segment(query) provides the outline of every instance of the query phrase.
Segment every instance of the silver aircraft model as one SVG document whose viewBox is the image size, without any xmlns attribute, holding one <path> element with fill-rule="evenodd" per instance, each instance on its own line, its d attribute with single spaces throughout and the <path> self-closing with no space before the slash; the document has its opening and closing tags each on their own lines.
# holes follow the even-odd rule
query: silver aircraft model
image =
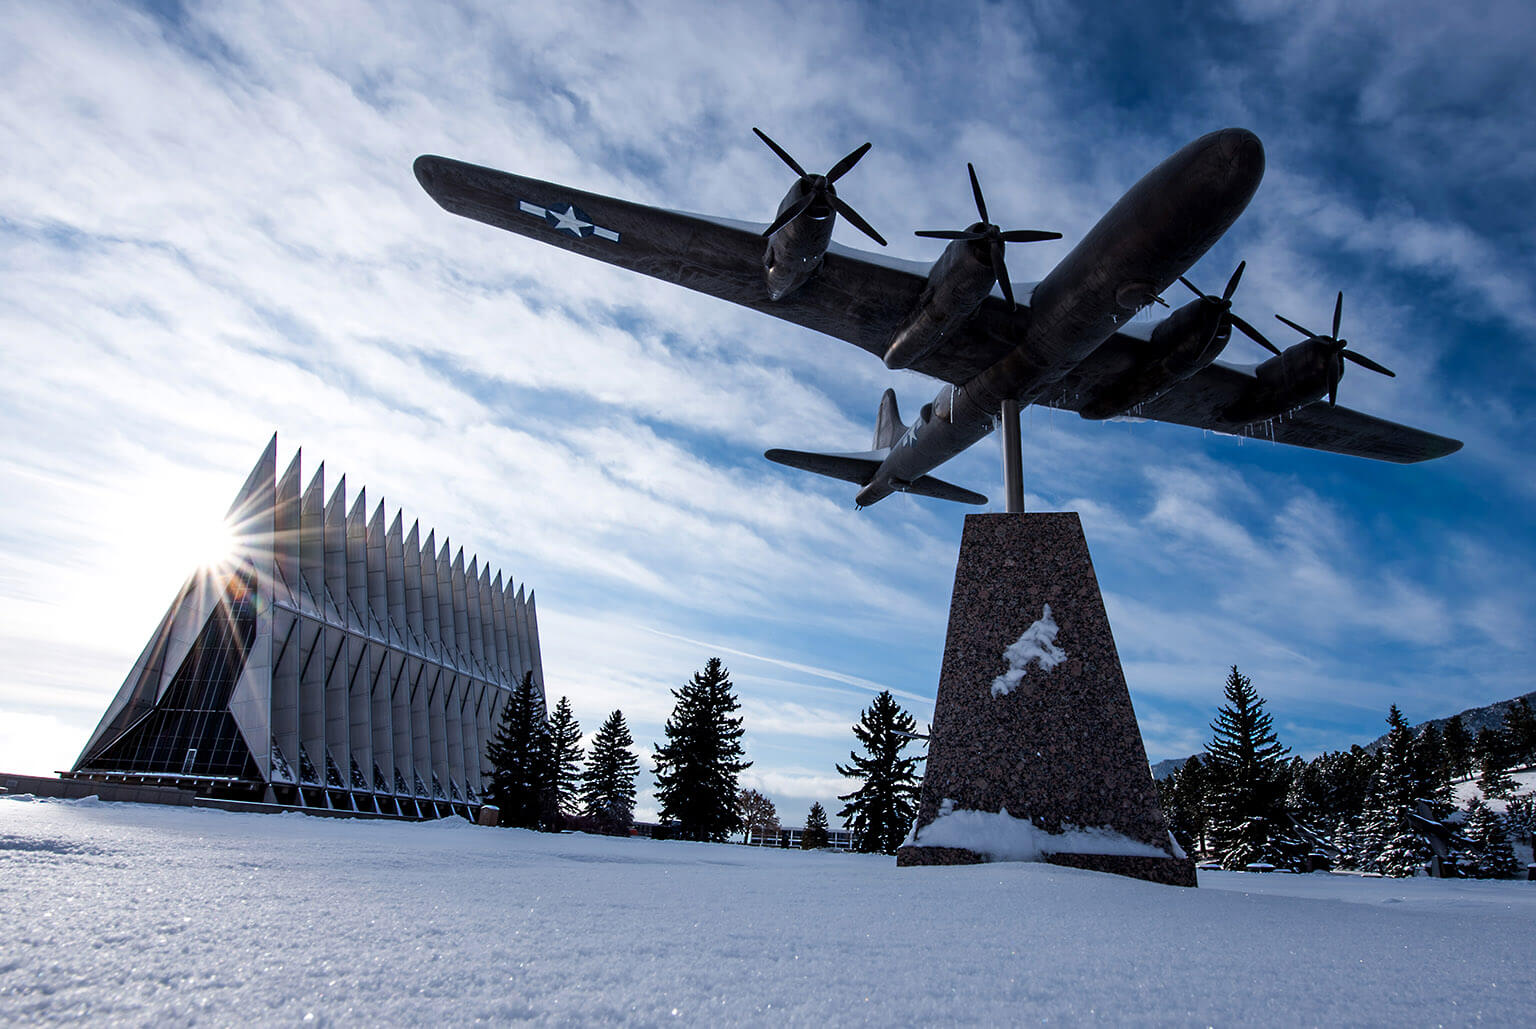
<svg viewBox="0 0 1536 1029">
<path fill-rule="evenodd" d="M 1281 351 L 1231 309 L 1241 263 L 1219 296 L 1201 292 L 1183 276 L 1246 208 L 1264 173 L 1264 150 L 1254 133 L 1235 127 L 1208 134 L 1184 146 L 1137 182 L 1042 281 L 1012 284 L 1004 260 L 1006 244 L 1059 238 L 1059 233 L 1002 229 L 990 221 L 974 167 L 969 175 L 979 220 L 964 229 L 916 233 L 950 242 L 931 267 L 849 248 L 830 242 L 837 213 L 883 246 L 884 241 L 836 192 L 835 184 L 870 148 L 866 142 L 822 175 L 809 174 L 765 134 L 757 133 L 798 175 L 768 226 L 655 208 L 435 156 L 420 156 L 413 167 L 420 184 L 446 210 L 577 253 L 714 296 L 837 337 L 878 356 L 892 369 L 910 368 L 945 383 L 910 426 L 903 424 L 889 389 L 880 402 L 872 449 L 858 454 L 768 450 L 770 461 L 855 483 L 860 508 L 899 491 L 978 505 L 987 498 L 928 474 L 1003 424 L 1008 510 L 1022 510 L 1017 411 L 1030 403 L 1071 410 L 1090 420 L 1132 416 L 1374 459 L 1410 464 L 1460 450 L 1460 442 L 1339 406 L 1336 397 L 1346 360 L 1388 376 L 1393 372 L 1350 349 L 1341 337 L 1342 293 L 1336 300 L 1329 334 L 1280 318 L 1307 338 Z M 1275 355 L 1251 369 L 1218 361 L 1234 327 Z M 1130 320 L 1178 280 L 1197 297 L 1156 322 Z"/>
</svg>

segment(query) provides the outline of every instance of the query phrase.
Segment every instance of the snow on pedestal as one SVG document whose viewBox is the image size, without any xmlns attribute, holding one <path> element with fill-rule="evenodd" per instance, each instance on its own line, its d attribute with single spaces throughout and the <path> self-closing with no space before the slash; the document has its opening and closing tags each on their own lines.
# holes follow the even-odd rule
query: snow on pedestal
<svg viewBox="0 0 1536 1029">
<path fill-rule="evenodd" d="M 1168 850 L 1130 839 L 1107 828 L 1081 828 L 1068 826 L 1053 834 L 1037 827 L 1027 818 L 1015 818 L 1004 808 L 996 813 L 956 808 L 952 800 L 946 799 L 941 805 L 937 817 L 914 835 L 910 841 L 917 846 L 965 849 L 996 861 L 1044 861 L 1056 854 L 1122 856 L 1168 859 L 1174 855 Z"/>
<path fill-rule="evenodd" d="M 1001 860 L 1035 860 L 1123 874 L 1175 885 L 1195 886 L 1193 863 L 1172 848 L 1080 522 L 1075 513 L 967 515 L 963 532 L 919 811 L 911 840 L 898 851 L 898 865 L 957 864 Z"/>
</svg>

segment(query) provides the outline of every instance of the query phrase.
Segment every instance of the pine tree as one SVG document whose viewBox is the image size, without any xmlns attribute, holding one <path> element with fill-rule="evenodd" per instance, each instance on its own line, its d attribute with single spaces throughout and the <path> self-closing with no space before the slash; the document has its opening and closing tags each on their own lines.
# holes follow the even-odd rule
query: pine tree
<svg viewBox="0 0 1536 1029">
<path fill-rule="evenodd" d="M 1509 773 L 1510 763 L 1507 742 L 1501 732 L 1491 728 L 1483 728 L 1477 735 L 1474 745 L 1474 756 L 1481 769 L 1477 781 L 1478 788 L 1485 797 L 1503 798 L 1512 793 L 1516 785 Z"/>
<path fill-rule="evenodd" d="M 581 731 L 567 697 L 562 696 L 549 720 L 548 733 L 551 756 L 550 766 L 554 799 L 558 811 L 562 816 L 578 814 L 578 783 L 582 753 L 580 745 Z"/>
<path fill-rule="evenodd" d="M 919 781 L 915 769 L 919 758 L 902 756 L 902 752 L 911 742 L 910 734 L 916 731 L 915 719 L 897 704 L 889 691 L 882 691 L 852 728 L 855 736 L 868 752 L 863 756 L 850 751 L 851 764 L 835 766 L 840 774 L 860 781 L 861 785 L 851 793 L 838 797 L 847 803 L 839 813 L 846 828 L 853 830 L 856 849 L 862 852 L 894 854 L 905 838 L 916 814 Z"/>
<path fill-rule="evenodd" d="M 1517 876 L 1520 869 L 1508 839 L 1503 818 L 1475 796 L 1468 804 L 1464 834 L 1471 842 L 1468 851 L 1468 872 L 1475 878 L 1511 879 Z"/>
<path fill-rule="evenodd" d="M 1470 775 L 1472 756 L 1473 740 L 1463 724 L 1459 715 L 1450 718 L 1443 733 L 1443 744 L 1452 778 L 1464 778 Z"/>
<path fill-rule="evenodd" d="M 741 823 L 745 843 L 750 843 L 752 835 L 756 833 L 762 838 L 777 837 L 779 830 L 779 822 L 775 806 L 770 798 L 753 789 L 744 789 L 737 796 L 737 810 Z"/>
<path fill-rule="evenodd" d="M 1521 698 L 1511 706 L 1505 717 L 1503 730 L 1513 764 L 1522 765 L 1536 762 L 1536 715 L 1527 699 Z"/>
<path fill-rule="evenodd" d="M 820 802 L 813 802 L 806 819 L 806 827 L 801 839 L 801 848 L 808 850 L 824 848 L 830 845 L 830 838 L 827 815 Z"/>
<path fill-rule="evenodd" d="M 1369 870 L 1396 877 L 1412 876 L 1426 859 L 1423 842 L 1407 818 L 1415 800 L 1412 767 L 1412 732 L 1396 705 L 1391 705 L 1388 718 L 1389 734 L 1378 755 L 1380 760 L 1363 813 L 1362 848 L 1364 865 Z"/>
<path fill-rule="evenodd" d="M 1508 798 L 1505 818 L 1505 825 L 1512 840 L 1519 840 L 1528 845 L 1536 844 L 1536 793 L 1522 793 Z"/>
<path fill-rule="evenodd" d="M 665 727 L 667 744 L 655 747 L 655 777 L 662 821 L 676 824 L 676 835 L 685 839 L 722 841 L 741 824 L 736 808 L 738 774 L 749 767 L 740 740 L 744 734 L 741 717 L 730 717 L 740 706 L 725 668 L 717 657 L 710 657 L 703 672 L 696 672 L 689 683 L 672 693 L 677 701 Z"/>
<path fill-rule="evenodd" d="M 486 772 L 490 781 L 489 798 L 499 808 L 501 825 L 523 828 L 546 827 L 552 806 L 551 751 L 542 695 L 529 671 L 504 704 L 497 732 L 485 750 L 491 766 Z"/>
<path fill-rule="evenodd" d="M 604 722 L 593 739 L 580 791 L 581 811 L 596 821 L 603 832 L 616 835 L 627 834 L 632 824 L 635 799 L 635 781 L 639 771 L 638 761 L 631 748 L 634 742 L 621 710 L 615 710 Z"/>
<path fill-rule="evenodd" d="M 1444 818 L 1455 807 L 1449 764 L 1441 732 L 1433 724 L 1429 724 L 1413 739 L 1411 761 L 1414 797 L 1428 802 L 1437 818 Z"/>
<path fill-rule="evenodd" d="M 1206 848 L 1210 817 L 1208 805 L 1208 775 L 1204 764 L 1198 756 L 1191 756 L 1176 772 L 1159 783 L 1160 799 L 1171 829 L 1183 848 L 1191 854 L 1202 854 Z"/>
<path fill-rule="evenodd" d="M 1211 725 L 1213 736 L 1207 747 L 1212 841 L 1224 868 L 1241 869 L 1251 863 L 1275 859 L 1279 856 L 1271 838 L 1285 819 L 1284 798 L 1288 781 L 1284 759 L 1290 751 L 1279 743 L 1263 700 L 1234 664 L 1225 685 L 1226 702 Z"/>
</svg>

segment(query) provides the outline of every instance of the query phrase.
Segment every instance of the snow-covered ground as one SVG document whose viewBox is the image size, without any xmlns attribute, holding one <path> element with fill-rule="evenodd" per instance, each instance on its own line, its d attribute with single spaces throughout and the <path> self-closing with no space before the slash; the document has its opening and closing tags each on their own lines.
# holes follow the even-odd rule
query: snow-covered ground
<svg viewBox="0 0 1536 1029">
<path fill-rule="evenodd" d="M 49 1022 L 438 1024 L 475 1022 L 687 1024 L 1015 1024 L 1031 1021 L 1166 1023 L 1529 1023 L 1536 1008 L 1536 884 L 1205 873 L 1194 891 L 1039 864 L 899 869 L 888 858 L 484 829 L 459 822 L 413 825 L 132 805 L 0 798 L 0 1024 Z"/>
<path fill-rule="evenodd" d="M 1465 780 L 1458 780 L 1453 785 L 1456 805 L 1463 808 L 1474 797 L 1483 797 L 1482 793 L 1478 786 L 1475 777 Z M 1510 775 L 1515 784 L 1514 792 L 1522 794 L 1536 792 L 1536 768 L 1519 770 Z M 1490 808 L 1500 812 L 1507 811 L 1507 801 L 1499 798 L 1488 799 L 1484 798 Z"/>
</svg>

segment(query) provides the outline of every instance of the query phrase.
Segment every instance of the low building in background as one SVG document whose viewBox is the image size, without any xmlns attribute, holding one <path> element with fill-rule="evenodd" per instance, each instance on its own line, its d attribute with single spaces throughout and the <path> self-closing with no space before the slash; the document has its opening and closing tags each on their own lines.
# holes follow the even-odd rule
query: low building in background
<svg viewBox="0 0 1536 1029">
<path fill-rule="evenodd" d="M 197 570 L 187 579 L 67 777 L 104 783 L 173 787 L 220 801 L 412 818 L 470 813 L 485 794 L 486 748 L 510 693 L 527 673 L 544 693 L 533 592 L 456 551 L 414 523 L 407 533 L 399 510 L 387 527 L 382 500 L 369 515 L 363 488 L 348 509 L 344 475 L 326 500 L 323 462 L 302 493 L 299 453 L 278 477 L 275 434 L 237 496 L 227 517 L 235 545 L 227 560 Z"/>
</svg>

